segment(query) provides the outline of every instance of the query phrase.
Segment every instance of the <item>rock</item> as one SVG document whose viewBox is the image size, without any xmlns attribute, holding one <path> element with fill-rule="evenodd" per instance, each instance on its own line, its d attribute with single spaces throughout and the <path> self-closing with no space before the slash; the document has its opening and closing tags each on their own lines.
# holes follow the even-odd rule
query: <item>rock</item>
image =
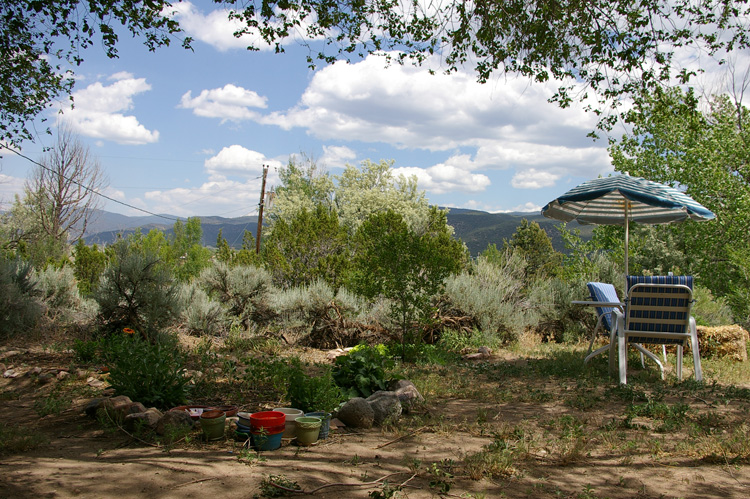
<svg viewBox="0 0 750 499">
<path fill-rule="evenodd" d="M 141 413 L 142 413 L 147 411 L 146 407 L 141 403 L 139 402 L 133 402 L 126 411 L 130 414 Z"/>
<path fill-rule="evenodd" d="M 739 325 L 732 325 L 728 326 L 710 327 L 697 326 L 697 331 L 699 343 L 699 348 L 701 356 L 706 358 L 715 357 L 727 357 L 733 360 L 743 362 L 748 360 L 747 351 L 747 344 L 750 339 L 748 332 Z"/>
<path fill-rule="evenodd" d="M 95 388 L 100 389 L 105 387 L 106 383 L 94 377 L 90 377 L 88 378 L 87 379 L 87 384 L 92 387 Z"/>
<path fill-rule="evenodd" d="M 359 397 L 355 397 L 346 402 L 339 410 L 336 417 L 345 425 L 352 428 L 372 428 L 375 415 L 372 406 L 363 398 Z"/>
<path fill-rule="evenodd" d="M 38 375 L 42 373 L 42 369 L 39 367 L 35 367 L 31 369 L 27 372 L 28 377 L 29 376 L 34 375 Z"/>
<path fill-rule="evenodd" d="M 373 424 L 380 427 L 387 419 L 396 420 L 402 413 L 402 406 L 396 392 L 390 391 L 377 391 L 366 399 L 373 410 L 374 415 Z"/>
<path fill-rule="evenodd" d="M 59 371 L 56 376 L 58 380 L 62 380 L 67 378 L 70 377 L 70 373 L 66 371 Z"/>
<path fill-rule="evenodd" d="M 131 407 L 133 404 L 132 400 L 126 396 L 117 396 L 103 400 L 99 410 L 105 412 L 114 422 L 122 422 L 127 414 L 131 414 Z"/>
<path fill-rule="evenodd" d="M 156 408 L 151 408 L 142 412 L 131 413 L 125 416 L 123 426 L 129 431 L 134 431 L 140 426 L 146 426 L 150 428 L 156 428 L 159 421 L 164 415 Z"/>
<path fill-rule="evenodd" d="M 1 354 L 0 355 L 0 360 L 5 360 L 16 355 L 22 354 L 20 353 L 22 352 L 15 350 L 10 350 Z"/>
<path fill-rule="evenodd" d="M 482 346 L 478 348 L 478 353 L 480 353 L 486 356 L 486 357 L 490 357 L 492 354 L 492 350 L 488 347 L 486 346 Z"/>
<path fill-rule="evenodd" d="M 104 402 L 105 398 L 95 398 L 88 402 L 85 408 L 85 412 L 87 416 L 93 419 L 96 418 L 97 412 L 101 407 L 103 402 Z"/>
<path fill-rule="evenodd" d="M 55 376 L 51 373 L 43 373 L 38 376 L 37 381 L 38 383 L 43 384 L 47 384 L 51 382 L 55 379 Z"/>
<path fill-rule="evenodd" d="M 391 390 L 395 392 L 399 399 L 404 413 L 408 413 L 416 406 L 424 402 L 424 398 L 413 383 L 408 380 L 399 380 L 396 382 L 392 382 L 390 386 Z"/>
<path fill-rule="evenodd" d="M 179 429 L 181 428 L 188 429 L 193 426 L 193 422 L 187 411 L 167 411 L 158 421 L 156 425 L 156 432 L 160 435 L 164 435 L 171 432 L 175 429 Z"/>
<path fill-rule="evenodd" d="M 13 369 L 9 369 L 5 371 L 4 370 L 3 377 L 6 378 L 15 378 L 19 376 L 19 374 Z"/>
</svg>

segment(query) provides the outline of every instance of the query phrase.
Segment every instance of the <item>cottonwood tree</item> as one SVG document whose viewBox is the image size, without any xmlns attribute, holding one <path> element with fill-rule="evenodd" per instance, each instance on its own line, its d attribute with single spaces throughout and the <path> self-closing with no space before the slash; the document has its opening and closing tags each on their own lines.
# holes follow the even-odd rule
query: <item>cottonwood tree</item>
<svg viewBox="0 0 750 499">
<path fill-rule="evenodd" d="M 79 239 L 84 233 L 88 224 L 101 204 L 101 200 L 97 193 L 107 187 L 107 181 L 97 160 L 69 127 L 64 126 L 59 129 L 58 138 L 53 148 L 43 156 L 25 186 L 26 203 L 30 206 L 44 232 L 60 243 Z"/>
<path fill-rule="evenodd" d="M 750 318 L 748 302 L 736 293 L 749 287 L 746 250 L 750 243 L 750 130 L 747 125 L 750 111 L 740 104 L 733 103 L 728 95 L 714 96 L 707 111 L 701 112 L 697 97 L 691 92 L 671 89 L 646 95 L 638 99 L 628 116 L 633 132 L 611 145 L 611 152 L 616 169 L 681 188 L 716 214 L 716 219 L 708 222 L 685 222 L 664 228 L 679 235 L 679 243 L 687 260 L 685 265 L 701 277 L 701 281 L 717 296 L 729 296 L 736 314 Z"/>
<path fill-rule="evenodd" d="M 365 0 L 336 2 L 325 0 L 214 0 L 226 9 L 229 18 L 241 22 L 235 36 L 250 34 L 249 50 L 258 50 L 269 44 L 282 53 L 286 44 L 301 41 L 309 47 L 308 64 L 360 57 L 374 53 L 402 62 L 410 60 L 419 63 L 436 56 L 441 70 L 472 69 L 481 83 L 503 73 L 519 74 L 539 82 L 555 80 L 561 85 L 552 99 L 564 107 L 576 99 L 597 98 L 591 109 L 600 114 L 602 128 L 612 124 L 617 113 L 610 115 L 605 110 L 618 107 L 623 95 L 632 95 L 676 79 L 686 84 L 694 74 L 681 66 L 677 50 L 698 49 L 719 59 L 750 47 L 750 35 L 746 27 L 750 4 L 734 0 L 639 0 L 592 0 L 567 2 L 539 0 L 474 1 L 445 0 L 427 3 Z M 69 95 L 74 87 L 72 69 L 83 61 L 82 50 L 100 41 L 108 57 L 117 57 L 118 29 L 142 37 L 147 49 L 154 50 L 181 34 L 181 28 L 167 0 L 143 2 L 132 0 L 20 0 L 4 2 L 0 20 L 0 139 L 14 144 L 33 137 L 28 124 L 61 95 Z M 182 38 L 183 46 L 190 48 L 190 37 Z"/>
</svg>

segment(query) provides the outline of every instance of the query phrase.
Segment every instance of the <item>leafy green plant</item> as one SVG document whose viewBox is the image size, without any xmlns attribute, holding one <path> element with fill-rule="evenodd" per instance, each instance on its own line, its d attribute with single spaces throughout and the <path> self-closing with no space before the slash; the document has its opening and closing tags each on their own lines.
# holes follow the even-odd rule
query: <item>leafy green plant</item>
<svg viewBox="0 0 750 499">
<path fill-rule="evenodd" d="M 151 343 L 134 333 L 114 335 L 103 343 L 103 353 L 110 369 L 109 382 L 118 394 L 127 396 L 148 406 L 154 406 L 162 408 L 172 407 L 183 403 L 186 399 L 189 387 L 189 378 L 184 375 L 183 355 L 175 338 L 168 335 L 161 335 L 158 341 Z"/>
<path fill-rule="evenodd" d="M 70 407 L 72 400 L 68 394 L 65 394 L 58 390 L 55 390 L 46 397 L 36 400 L 34 404 L 35 410 L 41 417 L 52 414 L 56 415 Z"/>
<path fill-rule="evenodd" d="M 291 368 L 289 382 L 288 396 L 292 406 L 306 412 L 320 411 L 325 412 L 332 412 L 343 399 L 342 390 L 335 384 L 330 368 L 325 368 L 320 375 L 312 376 L 306 375 L 298 363 Z"/>
<path fill-rule="evenodd" d="M 346 396 L 351 397 L 361 396 L 368 397 L 374 392 L 380 390 L 385 390 L 388 381 L 386 371 L 394 366 L 393 360 L 387 354 L 384 346 L 378 347 L 359 346 L 350 351 L 348 355 L 337 357 L 332 375 L 336 383 L 343 391 Z"/>
<path fill-rule="evenodd" d="M 72 349 L 78 362 L 86 364 L 92 362 L 98 358 L 98 351 L 101 343 L 97 340 L 83 340 L 76 338 L 72 345 Z"/>
<path fill-rule="evenodd" d="M 11 335 L 23 331 L 28 331 L 35 325 L 42 314 L 42 307 L 36 298 L 36 284 L 32 277 L 32 268 L 30 264 L 19 259 L 12 260 L 0 259 L 0 337 Z"/>
<path fill-rule="evenodd" d="M 99 320 L 109 332 L 118 331 L 125 327 L 132 327 L 148 338 L 155 339 L 159 331 L 174 321 L 180 313 L 180 302 L 178 294 L 178 288 L 168 270 L 158 254 L 126 239 L 115 244 L 113 262 L 106 268 L 95 297 L 100 307 Z"/>
</svg>

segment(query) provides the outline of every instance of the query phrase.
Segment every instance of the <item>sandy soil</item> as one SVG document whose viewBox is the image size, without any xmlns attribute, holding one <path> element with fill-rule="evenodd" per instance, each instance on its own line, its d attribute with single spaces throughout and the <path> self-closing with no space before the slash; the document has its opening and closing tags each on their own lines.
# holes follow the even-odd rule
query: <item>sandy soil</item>
<svg viewBox="0 0 750 499">
<path fill-rule="evenodd" d="M 544 428 L 547 420 L 570 413 L 598 427 L 623 410 L 604 407 L 582 413 L 559 402 L 568 385 L 536 381 L 534 386 L 518 380 L 503 388 L 513 390 L 557 390 L 558 396 L 544 402 L 506 403 L 488 396 L 486 400 L 445 398 L 432 398 L 427 411 L 443 416 L 429 424 L 391 431 L 380 429 L 351 432 L 341 429 L 313 447 L 302 448 L 286 441 L 280 450 L 262 453 L 263 460 L 244 460 L 241 444 L 228 440 L 200 444 L 197 430 L 191 443 L 179 443 L 170 449 L 149 446 L 120 433 L 108 431 L 82 413 L 88 399 L 80 398 L 63 413 L 39 418 L 33 402 L 50 391 L 53 383 L 41 386 L 30 376 L 22 376 L 12 379 L 0 379 L 0 417 L 4 426 L 24 428 L 47 435 L 48 443 L 30 451 L 0 456 L 0 497 L 106 498 L 111 497 L 209 498 L 250 498 L 260 493 L 261 481 L 271 475 L 284 475 L 308 491 L 329 483 L 350 484 L 322 489 L 313 494 L 293 494 L 298 497 L 365 498 L 380 487 L 360 485 L 392 474 L 388 480 L 393 484 L 408 482 L 397 497 L 422 498 L 438 496 L 438 488 L 429 484 L 435 476 L 427 471 L 430 464 L 452 460 L 456 464 L 448 497 L 483 497 L 654 498 L 750 498 L 750 472 L 746 464 L 712 463 L 688 457 L 657 459 L 591 442 L 571 463 L 561 459 L 555 449 L 536 445 L 533 454 L 516 464 L 517 473 L 493 479 L 471 480 L 460 466 L 466 456 L 477 452 L 493 440 L 493 432 L 521 421 Z M 26 352 L 2 362 L 23 371 L 37 366 L 47 369 L 64 367 L 69 359 L 51 354 Z M 725 410 L 747 414 L 747 406 L 730 404 Z M 419 473 L 414 477 L 409 464 L 420 462 Z M 672 439 L 670 435 L 653 433 L 653 440 Z M 479 430 L 476 421 L 480 417 L 487 420 Z M 486 390 L 494 390 L 496 384 L 486 383 Z M 703 402 L 694 399 L 697 408 Z"/>
</svg>

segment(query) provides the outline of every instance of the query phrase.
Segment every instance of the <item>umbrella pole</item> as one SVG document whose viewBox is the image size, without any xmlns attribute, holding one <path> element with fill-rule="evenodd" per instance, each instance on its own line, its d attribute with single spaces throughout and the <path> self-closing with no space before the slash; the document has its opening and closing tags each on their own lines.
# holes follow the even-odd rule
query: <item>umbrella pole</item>
<svg viewBox="0 0 750 499">
<path fill-rule="evenodd" d="M 627 288 L 627 278 L 629 274 L 629 209 L 629 202 L 626 198 L 625 203 L 625 243 L 624 247 L 625 251 L 624 257 L 625 279 L 625 294 L 627 295 L 629 291 Z"/>
</svg>

